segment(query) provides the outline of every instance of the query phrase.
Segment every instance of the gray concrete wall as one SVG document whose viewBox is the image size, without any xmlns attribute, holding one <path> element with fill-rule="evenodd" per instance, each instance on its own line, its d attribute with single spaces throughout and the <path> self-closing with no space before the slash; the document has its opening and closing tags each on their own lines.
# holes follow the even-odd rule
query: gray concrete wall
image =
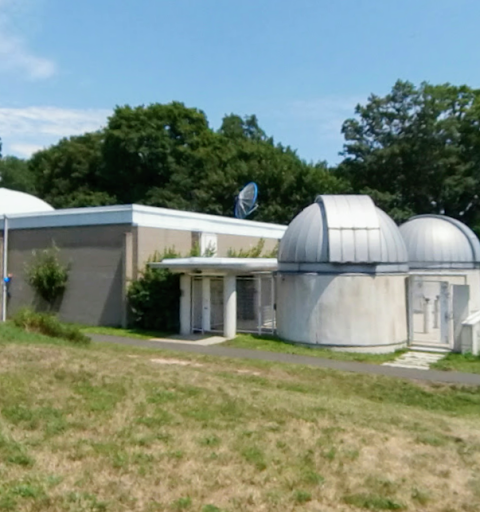
<svg viewBox="0 0 480 512">
<path fill-rule="evenodd" d="M 36 304 L 36 295 L 26 281 L 25 268 L 33 259 L 33 251 L 51 247 L 53 240 L 60 249 L 61 259 L 71 267 L 66 291 L 58 311 L 60 318 L 65 321 L 93 325 L 116 326 L 125 325 L 127 321 L 127 310 L 126 297 L 129 284 L 139 276 L 147 261 L 155 252 L 174 247 L 176 251 L 184 256 L 188 255 L 196 240 L 195 232 L 143 227 L 133 227 L 129 225 L 104 225 L 98 226 L 10 230 L 9 235 L 9 251 L 8 271 L 14 275 L 10 288 L 11 296 L 8 303 L 8 315 L 12 315 L 22 307 L 30 307 Z M 249 248 L 258 244 L 259 238 L 231 235 L 218 235 L 218 256 L 226 256 L 230 247 L 236 250 Z M 277 240 L 266 240 L 264 251 L 268 251 L 275 247 Z M 0 250 L 3 242 L 0 236 Z"/>
<path fill-rule="evenodd" d="M 319 345 L 351 350 L 363 350 L 369 352 L 388 352 L 406 344 L 407 338 L 406 275 L 383 275 L 371 276 L 363 274 L 353 275 L 279 274 L 277 280 L 277 328 L 279 336 L 287 340 L 308 344 Z"/>
<path fill-rule="evenodd" d="M 34 292 L 26 281 L 25 267 L 33 261 L 33 251 L 50 247 L 53 240 L 59 248 L 62 261 L 70 265 L 69 282 L 58 312 L 61 319 L 66 321 L 94 325 L 121 325 L 124 314 L 124 256 L 125 234 L 130 230 L 130 226 L 118 225 L 114 226 L 102 226 L 17 230 L 9 232 L 8 271 L 14 274 L 10 289 L 11 295 L 8 305 L 9 316 L 22 307 L 35 305 L 36 301 Z"/>
</svg>

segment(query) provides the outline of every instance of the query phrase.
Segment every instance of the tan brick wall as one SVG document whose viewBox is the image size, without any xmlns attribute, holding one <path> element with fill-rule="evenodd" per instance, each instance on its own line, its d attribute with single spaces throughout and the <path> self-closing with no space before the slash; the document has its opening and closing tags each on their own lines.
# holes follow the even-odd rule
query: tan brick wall
<svg viewBox="0 0 480 512">
<path fill-rule="evenodd" d="M 9 254 L 8 269 L 14 276 L 10 287 L 11 295 L 8 306 L 9 316 L 22 307 L 33 305 L 35 297 L 34 292 L 25 280 L 25 266 L 32 261 L 32 250 L 50 247 L 53 240 L 61 251 L 61 259 L 71 266 L 67 288 L 58 315 L 65 321 L 96 325 L 121 325 L 124 314 L 124 260 L 123 256 L 126 232 L 130 230 L 130 225 L 101 226 L 19 230 L 9 231 Z"/>
<path fill-rule="evenodd" d="M 161 254 L 165 250 L 173 248 L 183 256 L 188 256 L 192 246 L 192 235 L 190 231 L 171 230 L 155 228 L 141 227 L 136 227 L 132 230 L 135 242 L 136 251 L 134 251 L 137 270 L 142 270 L 150 257 L 158 250 Z"/>
<path fill-rule="evenodd" d="M 229 249 L 237 251 L 242 250 L 240 249 L 247 250 L 253 248 L 259 243 L 260 238 L 254 237 L 231 235 L 219 235 L 217 236 L 218 248 L 218 256 L 223 257 L 227 256 Z M 263 252 L 269 252 L 275 248 L 278 242 L 276 239 L 264 239 L 265 242 Z"/>
</svg>

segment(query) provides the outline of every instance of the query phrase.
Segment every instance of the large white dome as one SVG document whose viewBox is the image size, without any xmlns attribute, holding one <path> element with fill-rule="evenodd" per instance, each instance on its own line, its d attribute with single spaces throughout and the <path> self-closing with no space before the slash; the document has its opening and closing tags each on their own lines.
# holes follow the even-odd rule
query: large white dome
<svg viewBox="0 0 480 512">
<path fill-rule="evenodd" d="M 11 190 L 4 188 L 0 188 L 0 215 L 22 214 L 39 213 L 54 210 L 54 208 L 44 201 L 32 195 L 22 192 Z"/>
<path fill-rule="evenodd" d="M 466 269 L 480 266 L 480 242 L 472 230 L 458 220 L 442 215 L 427 214 L 414 217 L 400 227 L 401 234 L 404 239 L 408 251 L 410 268 L 415 269 Z"/>
<path fill-rule="evenodd" d="M 369 196 L 343 195 L 332 196 L 324 195 L 318 197 L 315 203 L 303 210 L 291 223 L 282 239 L 279 249 L 279 270 L 290 271 L 318 271 L 345 272 L 351 270 L 377 272 L 390 271 L 406 271 L 408 259 L 406 247 L 397 226 L 387 214 L 376 207 Z"/>
</svg>

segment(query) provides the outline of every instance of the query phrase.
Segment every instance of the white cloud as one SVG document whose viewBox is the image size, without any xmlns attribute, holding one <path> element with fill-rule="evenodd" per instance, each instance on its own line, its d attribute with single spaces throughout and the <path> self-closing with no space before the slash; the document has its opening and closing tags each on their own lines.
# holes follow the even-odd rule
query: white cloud
<svg viewBox="0 0 480 512">
<path fill-rule="evenodd" d="M 20 143 L 14 143 L 9 146 L 10 150 L 10 154 L 14 154 L 16 156 L 24 158 L 28 158 L 34 153 L 44 148 L 44 146 L 36 144 Z"/>
<path fill-rule="evenodd" d="M 0 108 L 0 134 L 3 144 L 3 154 L 12 154 L 23 157 L 27 157 L 37 150 L 55 143 L 61 138 L 97 130 L 106 124 L 107 117 L 112 113 L 108 109 L 66 109 L 47 106 L 45 107 L 6 108 Z"/>
<path fill-rule="evenodd" d="M 35 80 L 47 79 L 54 75 L 56 71 L 56 65 L 52 60 L 36 55 L 28 47 L 25 35 L 19 27 L 23 26 L 22 22 L 32 5 L 32 0 L 0 0 L 0 71 L 7 72 L 15 72 L 24 74 L 28 79 Z"/>
</svg>

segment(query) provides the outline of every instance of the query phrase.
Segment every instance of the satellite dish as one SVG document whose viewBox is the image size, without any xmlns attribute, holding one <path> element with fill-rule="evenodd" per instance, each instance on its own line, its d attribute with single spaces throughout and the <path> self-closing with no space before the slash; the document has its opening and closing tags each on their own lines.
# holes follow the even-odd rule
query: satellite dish
<svg viewBox="0 0 480 512">
<path fill-rule="evenodd" d="M 258 189 L 257 185 L 253 182 L 250 182 L 241 190 L 237 197 L 235 201 L 234 214 L 236 218 L 243 219 L 249 215 L 256 210 L 257 206 L 256 201 L 257 201 Z"/>
</svg>

